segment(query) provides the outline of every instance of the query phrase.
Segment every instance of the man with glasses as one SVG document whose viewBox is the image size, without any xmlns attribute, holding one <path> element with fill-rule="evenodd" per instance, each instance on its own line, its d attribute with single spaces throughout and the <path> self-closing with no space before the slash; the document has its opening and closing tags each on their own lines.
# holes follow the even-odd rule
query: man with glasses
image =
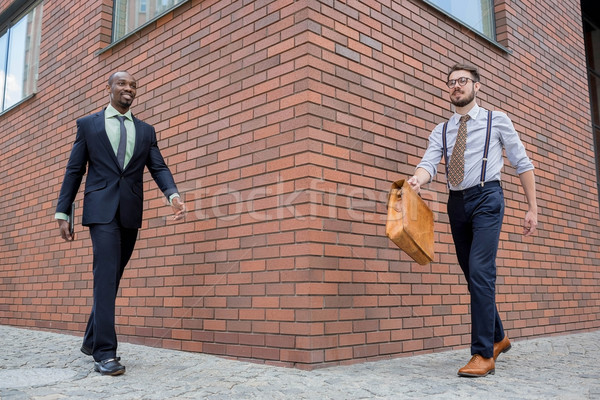
<svg viewBox="0 0 600 400">
<path fill-rule="evenodd" d="M 430 135 L 428 147 L 413 176 L 407 181 L 415 191 L 419 192 L 421 187 L 433 179 L 443 155 L 446 160 L 446 175 L 450 191 L 447 206 L 452 235 L 458 260 L 466 279 L 471 300 L 471 360 L 457 372 L 459 376 L 478 377 L 494 374 L 496 360 L 499 354 L 508 351 L 512 345 L 504 331 L 495 302 L 496 256 L 504 212 L 504 199 L 500 181 L 503 164 L 503 149 L 519 176 L 529 206 L 523 222 L 523 235 L 528 236 L 535 232 L 537 225 L 537 207 L 534 168 L 510 119 L 502 112 L 485 110 L 476 103 L 476 96 L 481 86 L 478 68 L 463 64 L 457 64 L 451 68 L 448 77 L 449 96 L 456 112 L 447 122 L 438 124 Z"/>
</svg>

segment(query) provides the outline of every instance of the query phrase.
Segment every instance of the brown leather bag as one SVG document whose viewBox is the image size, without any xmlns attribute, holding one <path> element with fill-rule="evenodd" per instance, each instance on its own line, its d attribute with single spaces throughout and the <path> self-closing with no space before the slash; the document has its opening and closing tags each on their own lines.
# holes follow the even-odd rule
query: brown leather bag
<svg viewBox="0 0 600 400">
<path fill-rule="evenodd" d="M 388 212 L 386 228 L 386 234 L 396 245 L 410 256 L 414 260 L 421 265 L 425 265 L 433 260 L 434 252 L 434 222 L 433 213 L 422 199 L 410 186 L 404 179 L 393 183 L 388 198 Z"/>
</svg>

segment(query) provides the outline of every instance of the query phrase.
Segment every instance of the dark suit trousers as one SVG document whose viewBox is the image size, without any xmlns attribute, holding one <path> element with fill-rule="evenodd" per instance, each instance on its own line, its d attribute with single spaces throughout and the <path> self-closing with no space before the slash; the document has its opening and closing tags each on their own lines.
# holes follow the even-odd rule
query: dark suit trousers
<svg viewBox="0 0 600 400">
<path fill-rule="evenodd" d="M 131 256 L 136 242 L 138 229 L 123 228 L 120 223 L 117 210 L 117 216 L 108 224 L 95 224 L 89 226 L 93 249 L 93 305 L 84 336 L 83 345 L 92 349 L 94 360 L 99 361 L 116 357 L 117 341 L 115 326 L 115 303 L 121 277 L 125 267 Z"/>
<path fill-rule="evenodd" d="M 486 183 L 483 188 L 479 185 L 462 191 L 450 191 L 448 202 L 448 213 L 458 260 L 467 282 L 471 300 L 471 355 L 479 354 L 486 358 L 491 358 L 493 354 L 493 343 L 501 341 L 504 337 L 503 327 L 495 302 L 496 264 L 496 257 L 504 212 L 504 202 L 503 191 L 498 181 Z"/>
</svg>

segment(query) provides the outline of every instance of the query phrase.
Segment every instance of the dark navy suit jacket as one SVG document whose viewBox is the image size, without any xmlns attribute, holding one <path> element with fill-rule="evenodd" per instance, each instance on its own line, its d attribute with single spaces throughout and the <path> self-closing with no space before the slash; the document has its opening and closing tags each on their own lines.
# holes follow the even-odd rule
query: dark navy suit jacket
<svg viewBox="0 0 600 400">
<path fill-rule="evenodd" d="M 142 223 L 143 201 L 143 174 L 146 165 L 161 191 L 168 197 L 177 191 L 172 175 L 164 161 L 157 145 L 156 133 L 153 127 L 134 117 L 133 118 L 136 130 L 135 146 L 132 157 L 124 170 L 121 170 L 105 129 L 104 110 L 77 120 L 77 134 L 67 166 L 57 205 L 56 212 L 68 214 L 75 198 L 87 166 L 88 170 L 85 187 L 82 224 L 86 225 L 111 223 L 119 209 L 121 225 L 126 228 L 140 228 Z"/>
</svg>

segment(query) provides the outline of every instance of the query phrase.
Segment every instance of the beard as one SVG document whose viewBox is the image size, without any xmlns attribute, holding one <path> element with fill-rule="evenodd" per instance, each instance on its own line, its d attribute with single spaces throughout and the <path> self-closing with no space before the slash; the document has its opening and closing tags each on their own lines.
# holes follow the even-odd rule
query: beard
<svg viewBox="0 0 600 400">
<path fill-rule="evenodd" d="M 133 99 L 122 99 L 118 101 L 118 104 L 125 108 L 129 108 L 131 105 L 133 101 Z"/>
<path fill-rule="evenodd" d="M 115 102 L 117 104 L 122 107 L 122 108 L 127 109 L 130 107 L 133 102 L 135 96 L 131 96 L 131 98 L 125 98 L 121 95 L 117 95 L 119 96 L 111 96 Z"/>
<path fill-rule="evenodd" d="M 452 96 L 451 97 L 451 102 L 454 106 L 459 107 L 463 107 L 467 105 L 473 101 L 475 97 L 475 92 L 476 91 L 472 90 L 471 95 L 461 100 L 454 100 Z"/>
</svg>

